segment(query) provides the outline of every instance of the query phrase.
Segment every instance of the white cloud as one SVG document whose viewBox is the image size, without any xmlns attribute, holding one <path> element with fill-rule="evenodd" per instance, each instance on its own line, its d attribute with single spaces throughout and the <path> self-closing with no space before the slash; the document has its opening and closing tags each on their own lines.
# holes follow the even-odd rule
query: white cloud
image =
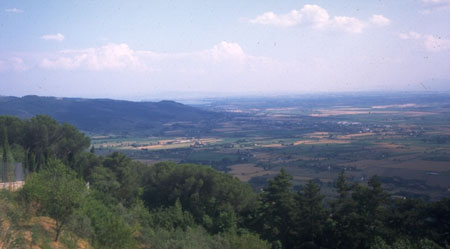
<svg viewBox="0 0 450 249">
<path fill-rule="evenodd" d="M 194 52 L 178 53 L 160 53 L 152 51 L 142 50 L 133 50 L 126 44 L 110 44 L 97 48 L 91 48 L 79 50 L 64 50 L 54 55 L 42 59 L 39 64 L 42 68 L 58 70 L 76 70 L 99 71 L 115 71 L 120 70 L 143 71 L 155 71 L 159 72 L 163 71 L 196 73 L 210 70 L 219 71 L 226 71 L 241 72 L 244 70 L 253 70 L 252 68 L 264 66 L 274 62 L 264 57 L 251 56 L 246 54 L 238 43 L 222 41 L 209 49 Z"/>
<path fill-rule="evenodd" d="M 340 16 L 336 16 L 335 18 L 334 16 L 333 24 L 340 29 L 350 33 L 362 33 L 363 30 L 366 26 L 363 22 L 356 18 L 352 17 Z"/>
<path fill-rule="evenodd" d="M 325 28 L 344 31 L 350 33 L 362 33 L 365 28 L 368 27 L 368 23 L 362 21 L 355 17 L 339 16 L 330 17 L 330 16 L 327 10 L 317 5 L 312 5 L 308 4 L 303 6 L 300 11 L 294 10 L 286 14 L 278 15 L 273 12 L 267 12 L 249 21 L 253 24 L 269 25 L 287 27 L 293 26 L 301 24 L 309 25 L 316 29 L 327 29 Z M 382 15 L 373 15 L 369 21 L 369 23 L 379 26 L 386 26 L 390 24 L 390 20 Z"/>
<path fill-rule="evenodd" d="M 28 68 L 25 64 L 24 60 L 22 58 L 18 57 L 11 57 L 4 60 L 0 60 L 0 72 L 8 71 L 12 71 L 21 72 L 26 71 Z"/>
<path fill-rule="evenodd" d="M 450 4 L 450 0 L 422 0 L 423 3 L 431 5 L 448 5 Z"/>
<path fill-rule="evenodd" d="M 222 41 L 218 44 L 213 47 L 212 49 L 205 51 L 206 55 L 210 55 L 209 56 L 216 61 L 220 61 L 230 59 L 243 60 L 247 57 L 246 56 L 239 44 Z"/>
<path fill-rule="evenodd" d="M 435 11 L 442 10 L 446 10 L 450 9 L 450 0 L 422 0 L 422 1 L 424 4 L 425 9 L 420 12 L 424 14 L 429 14 Z"/>
<path fill-rule="evenodd" d="M 380 26 L 386 26 L 390 25 L 391 22 L 390 19 L 387 18 L 382 15 L 372 15 L 371 19 L 370 17 L 370 22 L 375 25 Z"/>
<path fill-rule="evenodd" d="M 250 19 L 250 23 L 257 24 L 269 25 L 284 26 L 286 27 L 293 26 L 299 23 L 300 19 L 300 15 L 297 10 L 293 10 L 289 13 L 284 15 L 277 15 L 272 12 L 267 12 L 251 20 Z"/>
<path fill-rule="evenodd" d="M 64 35 L 60 34 L 62 33 L 58 33 L 56 34 L 50 34 L 42 35 L 40 38 L 44 40 L 48 40 L 63 41 L 65 39 Z"/>
<path fill-rule="evenodd" d="M 11 13 L 15 13 L 18 14 L 23 13 L 23 10 L 16 8 L 7 8 L 6 10 L 5 8 L 5 12 Z"/>
<path fill-rule="evenodd" d="M 450 50 L 450 39 L 440 38 L 442 37 L 436 37 L 432 35 L 426 35 L 422 34 L 412 31 L 411 31 L 407 33 L 401 33 L 397 36 L 402 39 L 407 40 L 415 40 L 422 41 L 425 48 L 427 50 L 431 52 L 439 52 L 443 51 Z"/>
<path fill-rule="evenodd" d="M 330 17 L 327 11 L 319 6 L 317 5 L 306 5 L 300 10 L 302 19 L 303 22 L 312 24 L 314 28 L 322 28 L 329 24 L 329 21 Z"/>
<path fill-rule="evenodd" d="M 400 36 L 398 37 L 405 40 L 410 39 L 418 40 L 423 38 L 423 35 L 419 33 L 412 31 L 411 31 L 407 33 L 401 33 L 397 36 Z"/>
<path fill-rule="evenodd" d="M 80 50 L 66 50 L 60 51 L 57 55 L 52 58 L 45 58 L 40 62 L 41 67 L 49 69 L 65 69 L 69 70 L 80 69 L 96 71 L 107 70 L 136 69 L 141 69 L 142 66 L 134 51 L 129 48 L 127 44 L 110 44 L 97 48 L 92 48 Z"/>
<path fill-rule="evenodd" d="M 426 34 L 424 43 L 426 48 L 426 49 L 432 52 L 438 52 L 448 50 L 450 50 L 450 39 L 444 39 L 440 37 L 435 37 L 431 35 L 427 35 Z"/>
</svg>

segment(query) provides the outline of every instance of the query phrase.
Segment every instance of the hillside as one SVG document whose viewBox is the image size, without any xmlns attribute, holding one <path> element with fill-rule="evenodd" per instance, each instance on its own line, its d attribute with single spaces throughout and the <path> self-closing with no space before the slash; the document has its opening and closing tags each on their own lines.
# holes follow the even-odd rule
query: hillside
<svg viewBox="0 0 450 249">
<path fill-rule="evenodd" d="M 254 192 L 251 186 L 226 173 L 217 171 L 211 167 L 195 164 L 168 162 L 155 163 L 150 166 L 118 152 L 103 156 L 95 155 L 89 148 L 89 138 L 69 124 L 60 124 L 48 116 L 40 115 L 27 120 L 9 116 L 0 116 L 1 166 L 21 162 L 27 173 L 25 184 L 17 191 L 0 190 L 0 248 L 43 248 L 154 249 L 178 248 L 183 249 L 317 249 L 321 248 L 350 249 L 421 249 L 428 248 L 439 249 L 450 248 L 450 198 L 444 198 L 434 202 L 388 195 L 377 175 L 370 177 L 367 182 L 352 182 L 351 169 L 341 171 L 336 180 L 328 182 L 333 195 L 327 198 L 319 180 L 310 180 L 299 188 L 293 187 L 296 179 L 283 168 L 272 177 L 262 191 Z M 1 171 L 8 174 L 8 166 Z"/>
<path fill-rule="evenodd" d="M 137 130 L 142 131 L 158 131 L 164 123 L 173 122 L 192 122 L 197 123 L 214 118 L 219 116 L 219 114 L 203 110 L 172 101 L 148 102 L 136 102 L 105 99 L 60 98 L 52 97 L 26 96 L 22 97 L 0 97 L 0 114 L 4 114 L 16 116 L 22 118 L 29 118 L 39 114 L 47 114 L 54 118 L 60 122 L 66 122 L 74 125 L 81 130 L 91 132 L 112 132 L 129 133 Z"/>
</svg>

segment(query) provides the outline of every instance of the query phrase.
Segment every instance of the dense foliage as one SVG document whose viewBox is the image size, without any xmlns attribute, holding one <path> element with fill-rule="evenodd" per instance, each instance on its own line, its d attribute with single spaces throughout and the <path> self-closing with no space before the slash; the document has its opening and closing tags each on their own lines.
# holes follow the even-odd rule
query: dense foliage
<svg viewBox="0 0 450 249">
<path fill-rule="evenodd" d="M 0 239 L 6 248 L 27 248 L 45 243 L 39 237 L 40 231 L 33 221 L 33 217 L 48 216 L 56 222 L 52 239 L 73 247 L 81 239 L 88 241 L 95 248 L 213 248 L 217 249 L 262 248 L 327 248 L 331 249 L 448 248 L 450 244 L 450 198 L 431 203 L 418 199 L 392 199 L 383 189 L 377 177 L 372 177 L 367 184 L 350 184 L 342 171 L 335 183 L 336 197 L 331 200 L 325 200 L 317 183 L 312 180 L 294 192 L 291 177 L 285 170 L 270 180 L 267 187 L 259 194 L 253 192 L 250 187 L 227 174 L 216 171 L 209 167 L 191 164 L 160 163 L 150 166 L 134 161 L 121 153 L 113 153 L 105 157 L 98 156 L 88 151 L 89 139 L 70 125 L 58 123 L 47 116 L 38 116 L 26 121 L 7 116 L 0 118 L 2 149 L 8 160 L 23 162 L 29 173 L 24 187 L 16 193 L 0 191 Z M 19 231 L 32 227 L 31 241 Z"/>
</svg>

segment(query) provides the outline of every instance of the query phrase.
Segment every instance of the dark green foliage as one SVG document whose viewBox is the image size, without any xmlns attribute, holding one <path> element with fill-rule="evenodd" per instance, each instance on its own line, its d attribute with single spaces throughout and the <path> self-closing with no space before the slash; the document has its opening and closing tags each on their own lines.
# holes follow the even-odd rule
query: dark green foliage
<svg viewBox="0 0 450 249">
<path fill-rule="evenodd" d="M 17 118 L 9 116 L 0 116 L 0 123 L 2 148 L 6 146 L 6 150 L 11 144 L 14 152 L 14 158 L 21 158 L 24 166 L 30 172 L 38 171 L 48 163 L 50 159 L 57 159 L 70 166 L 73 167 L 75 162 L 75 158 L 84 150 L 88 148 L 90 144 L 90 139 L 78 131 L 74 126 L 67 124 L 60 125 L 57 121 L 48 116 L 42 115 L 37 116 L 23 121 Z M 8 157 L 3 157 L 5 161 Z"/>
<path fill-rule="evenodd" d="M 380 237 L 376 237 L 374 242 L 371 246 L 370 249 L 443 249 L 445 248 L 438 245 L 438 244 L 430 240 L 426 239 L 422 239 L 420 240 L 416 243 L 408 239 L 399 239 L 395 240 L 392 244 L 389 244 L 381 238 Z"/>
<path fill-rule="evenodd" d="M 427 226 L 428 222 L 426 221 L 427 213 L 427 203 L 420 199 L 397 199 L 392 201 L 391 207 L 387 216 L 387 225 L 392 231 L 394 235 L 400 234 L 410 239 L 414 239 L 419 238 L 425 234 L 427 234 L 428 229 Z"/>
<path fill-rule="evenodd" d="M 181 203 L 178 199 L 174 205 L 166 208 L 160 208 L 153 210 L 150 214 L 149 221 L 151 227 L 158 227 L 169 231 L 177 228 L 186 229 L 195 225 L 194 217 L 188 212 L 183 210 Z"/>
<path fill-rule="evenodd" d="M 92 244 L 97 248 L 113 249 L 132 248 L 134 247 L 136 243 L 133 237 L 133 228 L 126 224 L 121 216 L 117 215 L 101 202 L 94 199 L 89 199 L 84 207 L 82 211 L 91 221 L 90 225 L 93 229 L 95 235 L 91 237 Z"/>
<path fill-rule="evenodd" d="M 387 194 L 382 190 L 381 185 L 376 177 L 372 177 L 369 181 L 368 186 L 358 185 L 348 186 L 342 174 L 338 181 L 338 188 L 339 198 L 334 204 L 333 215 L 335 235 L 333 242 L 337 244 L 339 248 L 369 248 L 376 236 L 381 236 L 385 237 L 387 232 L 384 221 L 388 200 Z"/>
<path fill-rule="evenodd" d="M 88 152 L 83 151 L 77 155 L 76 156 L 74 162 L 71 166 L 71 167 L 79 176 L 88 181 L 90 176 L 95 168 L 102 166 L 103 161 L 103 157 L 96 156 L 95 154 Z"/>
<path fill-rule="evenodd" d="M 7 182 L 8 180 L 8 173 L 7 169 L 8 161 L 8 155 L 9 145 L 8 140 L 7 129 L 5 126 L 3 129 L 3 133 L 2 154 L 2 182 Z"/>
<path fill-rule="evenodd" d="M 95 192 L 96 197 L 101 200 L 105 203 L 111 204 L 111 205 L 117 202 L 116 195 L 118 192 L 121 185 L 117 180 L 112 170 L 102 166 L 100 166 L 93 169 L 88 179 L 90 186 Z"/>
<path fill-rule="evenodd" d="M 27 168 L 30 172 L 37 171 L 48 162 L 50 158 L 56 158 L 70 165 L 74 162 L 74 158 L 76 154 L 89 147 L 90 140 L 72 126 L 67 124 L 59 125 L 57 121 L 48 116 L 39 115 L 31 119 L 24 121 L 24 129 L 23 146 L 27 153 Z"/>
<path fill-rule="evenodd" d="M 283 169 L 280 174 L 271 179 L 264 191 L 257 196 L 249 186 L 227 174 L 219 172 L 209 167 L 191 164 L 160 163 L 150 166 L 135 162 L 125 155 L 116 152 L 103 158 L 87 151 L 90 140 L 72 126 L 59 123 L 47 116 L 39 116 L 24 121 L 10 117 L 0 117 L 0 123 L 3 153 L 3 161 L 21 158 L 31 172 L 24 187 L 18 194 L 5 191 L 0 191 L 0 221 L 10 222 L 8 229 L 0 225 L 1 242 L 7 241 L 7 248 L 20 247 L 13 244 L 20 241 L 20 223 L 36 214 L 50 216 L 56 221 L 56 241 L 61 234 L 61 243 L 74 249 L 79 238 L 87 239 L 96 248 L 195 248 L 236 249 L 269 248 L 304 249 L 308 248 L 349 249 L 439 249 L 448 248 L 450 241 L 450 198 L 431 203 L 418 200 L 391 199 L 383 189 L 377 177 L 372 177 L 367 184 L 350 184 L 342 171 L 336 182 L 337 198 L 326 203 L 317 182 L 310 181 L 296 192 L 292 191 L 292 177 Z M 39 245 L 44 248 L 50 246 L 49 234 L 32 226 L 31 245 L 39 240 Z"/>
<path fill-rule="evenodd" d="M 145 175 L 144 193 L 143 197 L 146 204 L 151 209 L 162 207 L 168 207 L 173 205 L 179 200 L 183 209 L 191 213 L 197 223 L 204 225 L 208 231 L 215 233 L 225 231 L 236 228 L 238 216 L 249 209 L 255 204 L 255 195 L 249 186 L 242 183 L 238 180 L 224 173 L 220 173 L 209 167 L 189 164 L 160 163 L 151 167 Z"/>
<path fill-rule="evenodd" d="M 22 120 L 16 117 L 12 116 L 4 115 L 5 116 L 0 116 L 0 127 L 5 128 L 7 132 L 8 141 L 11 145 L 15 144 L 19 144 L 22 142 L 23 124 Z M 5 133 L 1 133 L 3 134 L 0 134 L 1 138 L 0 142 L 5 140 Z"/>
<path fill-rule="evenodd" d="M 54 148 L 56 144 L 58 123 L 54 120 L 48 116 L 39 115 L 29 120 L 25 120 L 24 125 L 24 130 L 23 143 L 24 147 L 27 152 L 27 159 L 28 165 L 26 165 L 27 169 L 31 172 L 38 171 L 47 163 L 50 158 L 52 146 Z"/>
<path fill-rule="evenodd" d="M 270 245 L 266 242 L 260 239 L 259 236 L 251 233 L 237 234 L 231 233 L 219 234 L 212 236 L 207 233 L 202 227 L 193 227 L 185 230 L 179 229 L 172 231 L 157 229 L 151 237 L 152 243 L 152 248 L 163 249 L 269 249 Z"/>
<path fill-rule="evenodd" d="M 90 143 L 90 139 L 83 134 L 78 131 L 74 126 L 64 123 L 58 129 L 58 135 L 59 139 L 57 141 L 55 150 L 56 158 L 60 158 L 62 160 L 68 165 L 73 165 L 75 158 L 75 156 L 81 152 L 89 147 Z"/>
<path fill-rule="evenodd" d="M 292 185 L 292 176 L 287 173 L 283 168 L 279 175 L 270 180 L 267 188 L 261 193 L 259 209 L 257 213 L 257 229 L 262 235 L 266 239 L 274 243 L 280 242 L 284 249 L 292 245 L 293 241 L 292 235 L 294 227 L 295 207 L 295 202 L 294 197 L 291 191 Z"/>
<path fill-rule="evenodd" d="M 441 200 L 430 204 L 426 213 L 427 218 L 426 219 L 426 224 L 428 229 L 429 239 L 430 239 L 440 244 L 441 246 L 450 245 L 450 198 L 445 198 Z"/>
<path fill-rule="evenodd" d="M 448 199 L 444 199 L 438 202 L 427 204 L 423 201 L 411 200 L 392 200 L 382 188 L 380 183 L 376 176 L 372 177 L 366 185 L 348 183 L 343 172 L 339 176 L 336 183 L 338 197 L 330 203 L 329 208 L 324 205 L 323 198 L 318 185 L 312 181 L 303 186 L 297 193 L 293 193 L 291 187 L 292 177 L 283 170 L 278 175 L 270 180 L 269 185 L 260 195 L 261 203 L 251 222 L 255 222 L 252 228 L 272 243 L 272 248 L 320 248 L 353 249 L 375 248 L 384 249 L 399 248 L 406 249 L 433 248 L 440 249 L 448 246 L 450 213 L 450 203 Z"/>
<path fill-rule="evenodd" d="M 86 165 L 83 170 L 87 176 L 87 180 L 96 193 L 94 194 L 105 203 L 112 205 L 120 203 L 128 207 L 132 205 L 141 196 L 142 175 L 141 171 L 144 166 L 139 163 L 131 161 L 131 159 L 120 153 L 114 153 L 104 158 L 97 158 L 93 155 L 83 158 L 81 162 L 77 162 L 76 165 Z"/>
<path fill-rule="evenodd" d="M 324 232 L 327 221 L 328 214 L 323 205 L 323 200 L 324 196 L 321 195 L 319 186 L 314 181 L 309 181 L 296 195 L 296 216 L 292 218 L 295 219 L 295 225 L 293 229 L 296 239 L 296 244 L 300 248 L 318 248 L 324 244 L 325 238 Z"/>
<path fill-rule="evenodd" d="M 125 205 L 129 206 L 135 201 L 136 201 L 140 194 L 141 179 L 141 175 L 139 174 L 140 164 L 132 161 L 131 159 L 123 154 L 116 152 L 105 158 L 103 165 L 106 169 L 111 170 L 117 181 L 120 185 L 115 193 L 116 197 L 119 201 Z"/>
</svg>

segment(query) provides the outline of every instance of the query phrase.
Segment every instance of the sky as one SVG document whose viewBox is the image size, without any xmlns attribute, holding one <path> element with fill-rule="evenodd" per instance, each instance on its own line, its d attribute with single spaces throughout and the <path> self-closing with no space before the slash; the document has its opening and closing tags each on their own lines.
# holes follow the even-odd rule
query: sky
<svg viewBox="0 0 450 249">
<path fill-rule="evenodd" d="M 130 99 L 135 100 L 189 96 L 218 96 L 256 94 L 290 94 L 318 92 L 391 91 L 450 91 L 450 0 L 348 0 L 344 1 L 328 0 L 292 1 L 259 0 L 195 1 L 191 0 L 119 1 L 114 0 L 102 1 L 85 0 L 71 1 L 0 0 L 0 95 L 7 96 L 39 95 L 44 96 Z"/>
</svg>

